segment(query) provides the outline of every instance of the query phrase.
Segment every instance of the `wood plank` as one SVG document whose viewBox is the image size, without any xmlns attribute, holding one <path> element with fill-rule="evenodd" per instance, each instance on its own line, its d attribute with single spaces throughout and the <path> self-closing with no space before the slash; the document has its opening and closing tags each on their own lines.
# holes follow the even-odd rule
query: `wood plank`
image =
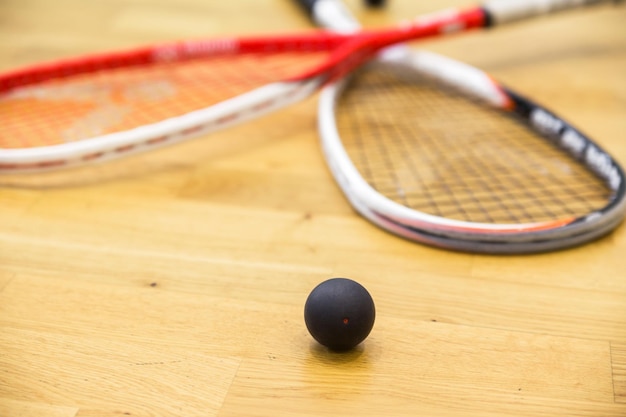
<svg viewBox="0 0 626 417">
<path fill-rule="evenodd" d="M 622 415 L 626 408 L 612 404 L 608 343 L 449 325 L 438 323 L 420 323 L 383 316 L 377 325 L 383 330 L 374 332 L 361 348 L 347 355 L 329 353 L 314 342 L 304 344 L 298 366 L 294 367 L 286 337 L 283 344 L 279 339 L 268 354 L 259 352 L 256 358 L 248 358 L 243 362 L 227 398 L 222 415 L 261 414 L 269 407 L 276 407 L 287 414 L 312 415 L 321 412 L 338 416 L 391 414 L 396 415 L 535 415 L 539 416 L 572 415 L 577 416 Z"/>
<path fill-rule="evenodd" d="M 46 332 L 40 328 L 30 331 L 0 325 L 0 348 L 4 354 L 0 357 L 0 367 L 3 371 L 0 388 L 4 397 L 20 398 L 32 402 L 36 399 L 36 404 L 5 402 L 6 416 L 14 416 L 24 408 L 24 415 L 35 415 L 36 410 L 55 412 L 55 407 L 43 407 L 38 404 L 58 404 L 64 416 L 76 414 L 82 416 L 113 415 L 215 415 L 220 408 L 226 392 L 239 365 L 239 360 L 226 357 L 219 357 L 173 348 L 166 343 L 157 346 L 144 343 L 136 339 L 132 342 L 122 341 L 114 337 L 88 336 L 84 334 L 78 337 Z M 49 366 L 52 362 L 63 366 Z M 134 329 L 124 329 L 131 334 Z"/>
<path fill-rule="evenodd" d="M 626 404 L 626 344 L 615 343 L 611 343 L 611 357 L 613 369 L 613 380 L 615 400 L 618 403 Z"/>
<path fill-rule="evenodd" d="M 61 406 L 49 404 L 41 404 L 30 401 L 29 402 L 3 398 L 0 397 L 0 415 L 16 417 L 37 417 L 41 416 L 54 417 L 75 417 L 79 411 L 78 408 Z"/>
</svg>

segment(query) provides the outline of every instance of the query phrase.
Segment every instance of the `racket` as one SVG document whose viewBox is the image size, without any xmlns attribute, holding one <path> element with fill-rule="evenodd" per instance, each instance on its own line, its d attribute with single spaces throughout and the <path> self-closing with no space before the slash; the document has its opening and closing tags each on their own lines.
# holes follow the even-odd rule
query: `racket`
<svg viewBox="0 0 626 417">
<path fill-rule="evenodd" d="M 373 56 L 377 50 L 394 43 L 499 24 L 556 10 L 594 3 L 599 0 L 543 0 L 538 2 L 490 0 L 483 6 L 432 14 L 396 28 L 353 34 L 341 34 L 320 32 L 266 37 L 252 37 L 186 41 L 71 59 L 14 70 L 0 75 L 0 172 L 8 173 L 48 170 L 101 161 L 150 150 L 200 136 L 259 116 L 303 99 L 324 84 L 349 72 Z"/>
<path fill-rule="evenodd" d="M 337 182 L 351 204 L 363 216 L 384 229 L 409 239 L 443 248 L 486 253 L 527 253 L 561 249 L 593 240 L 611 231 L 623 220 L 626 205 L 623 169 L 609 154 L 579 130 L 552 112 L 502 85 L 477 68 L 428 52 L 394 46 L 381 53 L 377 61 L 324 88 L 318 105 L 320 138 L 326 160 Z M 353 31 L 358 29 L 358 23 L 338 0 L 303 0 L 299 1 L 318 24 L 338 30 Z"/>
</svg>

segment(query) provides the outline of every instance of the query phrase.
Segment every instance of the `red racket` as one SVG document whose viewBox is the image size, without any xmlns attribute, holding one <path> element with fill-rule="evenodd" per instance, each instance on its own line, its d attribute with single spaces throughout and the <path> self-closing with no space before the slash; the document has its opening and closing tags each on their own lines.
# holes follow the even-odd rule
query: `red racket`
<svg viewBox="0 0 626 417">
<path fill-rule="evenodd" d="M 488 26 L 599 1 L 595 0 L 490 0 L 482 6 L 461 10 L 449 10 L 425 16 L 398 28 L 352 34 L 335 34 L 321 31 L 303 34 L 252 38 L 234 38 L 180 42 L 43 64 L 0 74 L 0 172 L 17 172 L 53 169 L 105 160 L 148 150 L 206 134 L 280 108 L 308 96 L 322 85 L 345 74 L 372 57 L 379 49 L 394 43 Z"/>
</svg>

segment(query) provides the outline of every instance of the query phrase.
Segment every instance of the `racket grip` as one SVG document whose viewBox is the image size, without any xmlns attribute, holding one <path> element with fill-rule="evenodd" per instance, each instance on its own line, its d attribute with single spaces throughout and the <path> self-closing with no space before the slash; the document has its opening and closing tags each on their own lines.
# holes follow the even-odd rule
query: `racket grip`
<svg viewBox="0 0 626 417">
<path fill-rule="evenodd" d="M 609 0 L 488 0 L 483 4 L 483 8 L 489 16 L 491 25 L 496 25 L 518 20 L 529 18 L 558 11 L 579 7 L 596 3 L 606 2 Z"/>
<path fill-rule="evenodd" d="M 319 0 L 294 0 L 295 2 L 296 3 L 300 5 L 306 12 L 309 16 L 312 16 L 315 5 Z"/>
<path fill-rule="evenodd" d="M 307 13 L 312 20 L 319 26 L 338 32 L 347 33 L 355 32 L 360 29 L 360 25 L 355 19 L 341 0 L 295 0 Z"/>
</svg>

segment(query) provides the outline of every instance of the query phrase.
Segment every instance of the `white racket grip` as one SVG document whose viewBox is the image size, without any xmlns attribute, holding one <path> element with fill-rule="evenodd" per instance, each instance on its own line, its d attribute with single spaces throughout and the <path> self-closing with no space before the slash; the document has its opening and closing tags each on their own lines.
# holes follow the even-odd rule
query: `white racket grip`
<svg viewBox="0 0 626 417">
<path fill-rule="evenodd" d="M 567 9 L 579 7 L 609 0 L 488 0 L 483 4 L 483 8 L 489 13 L 492 19 L 492 24 L 496 25 L 532 17 Z"/>
<path fill-rule="evenodd" d="M 361 27 L 350 11 L 347 8 L 342 1 L 336 0 L 319 0 L 314 5 L 312 12 L 313 19 L 317 25 L 341 33 L 352 33 L 358 31 Z"/>
</svg>

